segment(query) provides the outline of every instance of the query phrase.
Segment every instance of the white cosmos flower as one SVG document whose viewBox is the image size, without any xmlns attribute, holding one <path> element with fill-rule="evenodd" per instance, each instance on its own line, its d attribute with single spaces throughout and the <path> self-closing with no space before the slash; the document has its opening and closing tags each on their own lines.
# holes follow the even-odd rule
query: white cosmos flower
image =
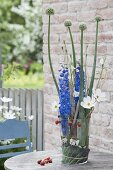
<svg viewBox="0 0 113 170">
<path fill-rule="evenodd" d="M 33 117 L 35 116 L 32 115 L 28 116 L 29 121 L 30 120 L 33 120 L 35 118 Z"/>
<path fill-rule="evenodd" d="M 79 92 L 75 91 L 74 90 L 73 96 L 75 97 L 79 97 Z"/>
<path fill-rule="evenodd" d="M 71 138 L 70 141 L 70 145 L 74 146 L 75 144 L 76 146 L 76 140 Z"/>
<path fill-rule="evenodd" d="M 12 98 L 2 97 L 4 98 L 0 98 L 2 101 L 3 102 L 5 103 L 13 101 L 12 100 Z"/>
<path fill-rule="evenodd" d="M 55 100 L 54 102 L 53 102 L 51 107 L 53 112 L 59 111 L 58 110 L 60 106 Z"/>
<path fill-rule="evenodd" d="M 63 138 L 62 141 L 63 144 L 67 143 L 67 138 Z"/>
<path fill-rule="evenodd" d="M 95 106 L 95 99 L 90 97 L 91 96 L 86 96 L 88 97 L 84 97 L 83 102 L 81 102 L 81 106 L 85 108 L 90 109 Z"/>
<path fill-rule="evenodd" d="M 93 91 L 94 98 L 95 98 L 97 102 L 105 101 L 106 100 L 105 96 L 106 97 L 104 92 L 101 91 L 101 89 L 97 89 Z"/>
<path fill-rule="evenodd" d="M 16 117 L 15 113 L 12 112 L 12 110 L 9 110 L 9 112 L 7 111 L 3 113 L 4 118 L 7 119 L 15 119 Z"/>
<path fill-rule="evenodd" d="M 15 106 L 11 106 L 11 108 L 10 109 L 14 111 L 18 112 L 22 110 L 23 109 Z"/>
<path fill-rule="evenodd" d="M 4 106 L 0 106 L 0 111 L 3 111 L 8 109 L 8 107 Z"/>
</svg>

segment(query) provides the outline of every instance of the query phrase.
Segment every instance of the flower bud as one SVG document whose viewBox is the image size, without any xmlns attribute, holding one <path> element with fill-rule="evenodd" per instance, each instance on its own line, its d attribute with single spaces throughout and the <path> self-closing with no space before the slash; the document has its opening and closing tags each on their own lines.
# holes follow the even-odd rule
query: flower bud
<svg viewBox="0 0 113 170">
<path fill-rule="evenodd" d="M 65 27 L 69 27 L 73 25 L 72 24 L 71 21 L 67 20 L 64 22 Z"/>
<path fill-rule="evenodd" d="M 49 8 L 46 10 L 46 14 L 50 16 L 50 15 L 54 15 L 54 9 L 53 8 Z"/>
<path fill-rule="evenodd" d="M 86 25 L 85 24 L 81 24 L 79 27 L 79 29 L 83 31 L 87 29 Z"/>
<path fill-rule="evenodd" d="M 98 16 L 94 19 L 98 22 L 102 21 L 102 18 Z"/>
</svg>

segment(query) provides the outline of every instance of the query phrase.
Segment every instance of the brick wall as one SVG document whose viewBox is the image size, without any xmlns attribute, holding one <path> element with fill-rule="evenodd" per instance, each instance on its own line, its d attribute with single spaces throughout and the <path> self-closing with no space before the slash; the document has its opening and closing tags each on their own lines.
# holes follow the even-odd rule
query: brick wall
<svg viewBox="0 0 113 170">
<path fill-rule="evenodd" d="M 106 66 L 107 70 L 104 75 L 106 78 L 102 83 L 102 90 L 106 92 L 107 101 L 99 104 L 96 108 L 92 116 L 91 122 L 90 139 L 90 146 L 96 149 L 100 148 L 100 150 L 105 151 L 113 151 L 113 0 L 43 0 L 43 8 L 44 12 L 49 7 L 53 7 L 56 10 L 55 14 L 52 18 L 52 24 L 51 33 L 52 31 L 51 40 L 52 60 L 56 76 L 58 75 L 58 70 L 59 64 L 63 59 L 63 54 L 61 48 L 63 39 L 65 39 L 69 50 L 71 49 L 69 37 L 63 23 L 66 19 L 70 19 L 73 23 L 72 29 L 74 37 L 74 41 L 76 45 L 77 53 L 78 59 L 80 55 L 80 41 L 79 24 L 84 21 L 87 25 L 87 31 L 85 34 L 84 43 L 85 41 L 84 50 L 84 54 L 88 43 L 88 66 L 89 78 L 90 76 L 92 63 L 93 61 L 94 48 L 95 34 L 95 24 L 94 19 L 97 14 L 101 16 L 104 20 L 100 23 L 99 31 L 98 56 L 97 66 L 99 66 L 99 62 L 100 58 L 106 57 Z M 52 112 L 50 106 L 53 101 L 58 99 L 48 63 L 47 48 L 47 26 L 48 18 L 44 13 L 43 17 L 43 21 L 44 43 L 43 47 L 44 57 L 44 62 L 45 84 L 45 111 L 45 149 L 54 149 L 60 145 L 60 132 L 59 127 L 55 126 L 54 121 L 58 115 Z M 99 69 L 97 67 L 97 72 Z M 98 79 L 98 73 L 97 76 Z"/>
</svg>

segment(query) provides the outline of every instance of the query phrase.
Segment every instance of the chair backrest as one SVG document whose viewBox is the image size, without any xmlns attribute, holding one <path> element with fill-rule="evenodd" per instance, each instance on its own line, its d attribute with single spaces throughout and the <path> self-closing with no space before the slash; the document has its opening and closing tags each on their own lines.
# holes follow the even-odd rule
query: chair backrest
<svg viewBox="0 0 113 170">
<path fill-rule="evenodd" d="M 10 157 L 15 156 L 19 154 L 30 152 L 32 151 L 30 139 L 30 133 L 28 123 L 27 121 L 22 121 L 13 119 L 11 120 L 6 120 L 5 122 L 1 123 L 0 124 L 0 140 L 17 139 L 27 139 L 23 141 L 25 142 L 23 142 L 16 144 L 11 144 L 0 146 L 0 151 L 4 151 L 5 149 L 5 151 L 9 149 L 22 148 L 26 148 L 27 146 L 27 150 L 24 150 L 20 152 L 12 152 L 0 154 L 0 158 Z"/>
</svg>

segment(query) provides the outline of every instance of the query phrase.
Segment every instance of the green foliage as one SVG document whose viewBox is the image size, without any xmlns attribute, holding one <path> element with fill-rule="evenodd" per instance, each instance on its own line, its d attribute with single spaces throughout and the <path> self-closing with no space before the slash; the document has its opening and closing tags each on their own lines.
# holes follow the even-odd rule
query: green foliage
<svg viewBox="0 0 113 170">
<path fill-rule="evenodd" d="M 20 0 L 14 0 L 16 1 L 8 0 L 9 1 L 5 0 L 0 0 L 0 51 L 2 51 L 2 53 L 3 61 L 7 59 L 6 58 L 10 56 L 11 51 L 13 47 L 12 41 L 14 37 L 13 32 L 9 30 L 8 25 L 9 23 L 13 23 L 14 21 L 18 22 L 16 21 L 21 21 L 21 18 L 15 15 L 11 12 L 11 8 L 15 5 L 17 6 L 20 2 Z"/>
<path fill-rule="evenodd" d="M 36 60 L 41 59 L 42 61 L 42 15 L 41 4 L 41 0 L 35 0 L 37 1 L 29 0 L 25 2 L 20 0 L 11 1 L 13 0 L 0 0 L 0 48 L 1 54 L 2 52 L 3 63 L 7 63 L 7 61 L 17 61 L 21 62 L 23 59 L 26 64 L 29 59 L 29 58 L 36 61 Z"/>
<path fill-rule="evenodd" d="M 44 85 L 44 77 L 42 73 L 40 74 L 33 74 L 25 75 L 23 74 L 20 76 L 17 75 L 15 79 L 13 78 L 11 78 L 5 81 L 4 84 L 4 88 L 21 88 L 36 89 L 43 89 Z"/>
<path fill-rule="evenodd" d="M 29 65 L 20 65 L 19 63 L 13 62 L 12 64 L 8 64 L 3 66 L 4 68 L 4 72 L 1 78 L 2 81 L 3 79 L 3 86 L 6 88 L 35 88 L 42 89 L 44 85 L 44 80 L 43 69 L 43 65 L 41 63 L 37 62 L 32 63 Z M 26 73 L 27 71 L 27 75 Z"/>
<path fill-rule="evenodd" d="M 43 71 L 43 65 L 39 63 L 33 63 L 32 65 L 31 63 L 30 72 L 34 73 L 39 72 L 37 73 L 42 73 Z"/>
<path fill-rule="evenodd" d="M 25 147 L 23 148 L 10 149 L 2 151 L 1 149 L 0 154 L 8 153 L 13 152 L 19 152 L 24 151 L 27 149 Z M 4 167 L 4 162 L 9 158 L 1 158 L 0 161 L 0 170 L 5 170 Z M 23 143 L 25 139 L 15 139 L 15 140 L 10 143 L 13 144 Z M 0 146 L 3 146 L 4 145 L 0 140 Z M 9 143 L 6 144 L 9 145 Z"/>
<path fill-rule="evenodd" d="M 23 2 L 17 7 L 13 7 L 11 11 L 24 19 L 25 24 L 21 25 L 16 25 L 14 24 L 10 25 L 10 27 L 13 32 L 15 36 L 15 38 L 13 41 L 14 49 L 13 47 L 12 55 L 12 59 L 21 62 L 23 59 L 26 63 L 29 59 L 35 60 L 33 61 L 42 60 L 42 21 L 42 17 L 41 0 L 39 1 L 40 0 L 32 1 L 34 0 L 29 0 L 25 2 Z"/>
</svg>

